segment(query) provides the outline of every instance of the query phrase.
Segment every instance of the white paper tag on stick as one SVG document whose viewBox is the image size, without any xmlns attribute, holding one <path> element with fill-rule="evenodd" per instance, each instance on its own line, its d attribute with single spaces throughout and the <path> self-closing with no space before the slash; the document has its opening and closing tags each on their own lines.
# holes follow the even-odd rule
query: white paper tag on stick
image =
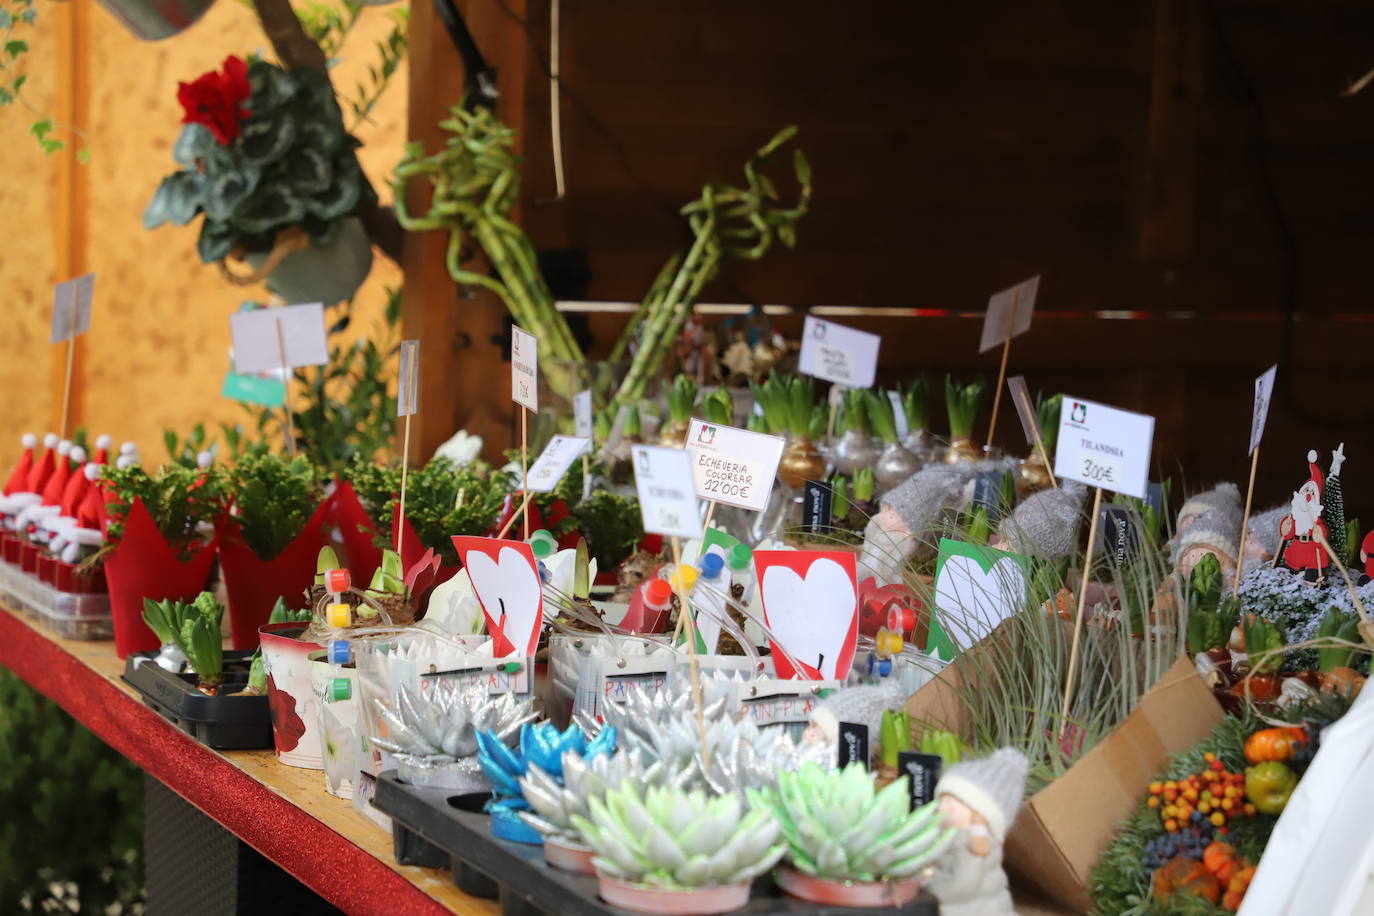
<svg viewBox="0 0 1374 916">
<path fill-rule="evenodd" d="M 1253 454 L 1260 443 L 1264 432 L 1276 377 L 1277 366 L 1274 365 L 1256 379 L 1249 449 L 1248 454 Z"/>
<path fill-rule="evenodd" d="M 418 362 L 419 340 L 403 340 L 400 344 L 397 401 L 397 417 L 412 415 L 417 412 L 418 400 Z"/>
<path fill-rule="evenodd" d="M 1154 423 L 1154 417 L 1064 395 L 1062 403 L 1055 467 L 1055 476 L 1079 481 L 1085 484 L 1142 499 L 1146 499 Z"/>
<path fill-rule="evenodd" d="M 852 388 L 866 388 L 873 386 L 881 338 L 877 335 L 857 330 L 807 315 L 805 319 L 798 368 L 800 372 L 827 381 Z"/>
<path fill-rule="evenodd" d="M 577 393 L 572 400 L 576 436 L 592 439 L 594 435 L 593 399 L 591 390 L 587 389 Z"/>
<path fill-rule="evenodd" d="M 538 393 L 537 338 L 517 326 L 512 326 L 511 360 L 512 382 L 512 400 L 534 412 L 538 413 Z"/>
<path fill-rule="evenodd" d="M 62 282 L 55 287 L 50 340 L 54 344 L 73 338 L 88 331 L 90 322 L 95 278 L 94 272 Z"/>
<path fill-rule="evenodd" d="M 1040 277 L 1037 275 L 991 297 L 988 304 L 978 352 L 983 353 L 1028 330 L 1031 323 Z"/>
<path fill-rule="evenodd" d="M 237 312 L 231 316 L 231 331 L 236 372 L 245 374 L 326 364 L 328 360 L 328 353 L 323 308 L 320 303 L 315 303 Z"/>
<path fill-rule="evenodd" d="M 754 511 L 762 511 L 767 504 L 785 443 L 783 438 L 691 418 L 685 448 L 691 459 L 691 472 L 696 494 L 702 498 Z"/>
<path fill-rule="evenodd" d="M 690 455 L 682 449 L 640 445 L 633 445 L 632 450 L 636 487 L 645 531 L 672 537 L 693 538 L 701 534 L 701 523 L 694 489 Z"/>
<path fill-rule="evenodd" d="M 1038 421 L 1029 396 L 1024 376 L 1018 375 L 1007 379 L 1009 393 L 1021 424 L 1027 443 L 1033 447 L 1036 445 L 1036 426 Z"/>
<path fill-rule="evenodd" d="M 551 491 L 557 485 L 574 461 L 590 448 L 590 439 L 582 437 L 555 435 L 529 469 L 526 488 L 530 491 L 544 493 Z"/>
<path fill-rule="evenodd" d="M 900 392 L 893 390 L 888 390 L 886 395 L 892 407 L 896 434 L 899 441 L 904 441 L 909 433 L 909 425 Z"/>
</svg>

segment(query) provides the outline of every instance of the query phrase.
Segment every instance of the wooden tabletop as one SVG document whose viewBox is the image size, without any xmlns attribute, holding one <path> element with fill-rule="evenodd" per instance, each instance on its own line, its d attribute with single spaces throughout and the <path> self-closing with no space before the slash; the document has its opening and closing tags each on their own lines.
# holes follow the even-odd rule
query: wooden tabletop
<svg viewBox="0 0 1374 916">
<path fill-rule="evenodd" d="M 489 916 L 499 913 L 497 902 L 470 897 L 454 887 L 447 871 L 396 865 L 390 835 L 355 810 L 351 802 L 326 793 L 324 773 L 279 764 L 272 751 L 216 751 L 199 744 L 154 713 L 120 677 L 124 663 L 116 657 L 112 643 L 60 639 L 22 615 L 0 607 L 0 662 L 36 689 L 50 697 L 95 734 L 344 912 L 393 916 L 444 913 Z"/>
</svg>

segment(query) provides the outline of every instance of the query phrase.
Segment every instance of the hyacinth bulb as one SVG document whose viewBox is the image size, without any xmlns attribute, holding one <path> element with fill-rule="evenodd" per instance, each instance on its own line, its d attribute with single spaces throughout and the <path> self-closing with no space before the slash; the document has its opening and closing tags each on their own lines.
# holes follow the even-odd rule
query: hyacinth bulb
<svg viewBox="0 0 1374 916">
<path fill-rule="evenodd" d="M 573 815 L 573 821 L 597 855 L 593 861 L 600 873 L 639 884 L 668 889 L 690 889 L 745 884 L 772 868 L 786 851 L 775 816 L 767 807 L 748 808 L 737 796 L 712 797 L 703 792 L 651 787 L 641 793 L 638 786 L 628 783 L 589 803 L 590 816 Z"/>
<path fill-rule="evenodd" d="M 854 764 L 838 771 L 807 765 L 796 771 L 780 773 L 776 788 L 749 791 L 750 803 L 769 808 L 777 818 L 789 849 L 788 858 L 795 869 L 810 876 L 837 881 L 872 882 L 912 878 L 931 865 L 955 837 L 954 828 L 944 828 L 935 802 L 910 812 L 906 776 L 877 791 L 873 775 L 860 765 Z"/>
<path fill-rule="evenodd" d="M 535 718 L 531 698 L 520 699 L 511 694 L 488 695 L 484 687 L 464 687 L 457 684 L 437 683 L 425 691 L 416 690 L 406 684 L 399 689 L 394 710 L 378 699 L 375 704 L 388 733 L 385 738 L 373 738 L 371 743 L 393 754 L 436 760 L 471 757 L 478 752 L 478 732 L 491 732 L 502 742 L 510 744 L 519 733 L 521 726 Z"/>
</svg>

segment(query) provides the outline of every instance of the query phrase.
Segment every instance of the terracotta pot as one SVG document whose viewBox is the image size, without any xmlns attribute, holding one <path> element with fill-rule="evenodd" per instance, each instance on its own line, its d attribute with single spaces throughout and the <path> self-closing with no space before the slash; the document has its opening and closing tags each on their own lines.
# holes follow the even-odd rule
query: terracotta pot
<svg viewBox="0 0 1374 916">
<path fill-rule="evenodd" d="M 328 502 L 322 502 L 296 537 L 275 557 L 264 561 L 244 542 L 240 526 L 231 518 L 221 519 L 217 526 L 220 538 L 220 556 L 228 604 L 234 649 L 247 650 L 256 648 L 259 628 L 266 624 L 279 597 L 290 606 L 299 607 L 305 599 L 304 594 L 313 584 L 318 554 L 324 542 L 323 524 L 328 511 Z"/>
<path fill-rule="evenodd" d="M 564 843 L 558 840 L 546 837 L 544 845 L 545 859 L 550 866 L 581 874 L 595 874 L 595 867 L 592 861 L 596 853 L 591 848 L 578 844 Z"/>
<path fill-rule="evenodd" d="M 678 914 L 682 916 L 702 916 L 734 911 L 747 905 L 751 884 L 685 890 L 668 890 L 631 883 L 597 872 L 601 897 L 613 906 L 637 912 L 660 914 Z"/>
<path fill-rule="evenodd" d="M 259 635 L 268 682 L 269 703 L 271 712 L 276 756 L 279 761 L 290 766 L 320 770 L 324 768 L 318 700 L 313 690 L 309 654 L 323 649 L 319 644 L 298 639 L 308 626 L 303 623 L 285 622 L 260 626 Z"/>
<path fill-rule="evenodd" d="M 779 464 L 778 477 L 788 486 L 794 489 L 800 489 L 806 480 L 823 480 L 826 474 L 826 460 L 809 438 L 802 437 L 791 440 L 783 454 Z"/>
<path fill-rule="evenodd" d="M 901 907 L 915 900 L 923 884 L 921 878 L 894 882 L 860 882 L 838 881 L 809 876 L 788 867 L 779 867 L 775 874 L 777 883 L 786 893 L 807 901 L 824 905 L 862 907 Z"/>
</svg>

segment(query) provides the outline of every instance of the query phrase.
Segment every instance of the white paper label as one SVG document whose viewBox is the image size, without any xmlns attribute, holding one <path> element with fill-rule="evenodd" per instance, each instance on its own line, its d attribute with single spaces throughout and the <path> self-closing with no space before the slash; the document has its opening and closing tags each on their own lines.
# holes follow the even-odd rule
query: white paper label
<svg viewBox="0 0 1374 916">
<path fill-rule="evenodd" d="M 517 326 L 512 326 L 511 360 L 512 382 L 512 400 L 534 412 L 538 412 L 537 355 L 537 338 Z"/>
<path fill-rule="evenodd" d="M 231 331 L 236 371 L 240 373 L 270 372 L 284 367 L 288 369 L 325 364 L 329 361 L 323 307 L 320 302 L 239 312 L 231 315 Z"/>
<path fill-rule="evenodd" d="M 909 432 L 909 426 L 900 392 L 891 390 L 886 393 L 892 407 L 896 432 L 899 442 L 905 440 Z"/>
<path fill-rule="evenodd" d="M 418 400 L 418 360 L 419 340 L 403 340 L 400 346 L 397 401 L 397 417 L 416 414 Z"/>
<path fill-rule="evenodd" d="M 1076 480 L 1088 485 L 1142 499 L 1146 497 L 1154 424 L 1153 417 L 1075 398 L 1065 395 L 1062 403 L 1055 468 L 1057 477 Z"/>
<path fill-rule="evenodd" d="M 576 435 L 591 440 L 594 435 L 594 424 L 592 390 L 588 389 L 577 393 L 572 400 Z"/>
<path fill-rule="evenodd" d="M 1028 330 L 1031 323 L 1040 277 L 1038 275 L 994 295 L 989 300 L 980 342 L 980 353 L 985 352 Z"/>
<path fill-rule="evenodd" d="M 1249 449 L 1248 454 L 1252 454 L 1259 445 L 1263 435 L 1272 396 L 1278 366 L 1274 365 L 1256 379 Z"/>
<path fill-rule="evenodd" d="M 566 473 L 571 464 L 590 447 L 590 439 L 582 437 L 555 435 L 530 468 L 528 474 L 526 489 L 533 492 L 546 493 L 553 489 Z"/>
<path fill-rule="evenodd" d="M 802 681 L 764 678 L 742 686 L 741 705 L 757 727 L 781 724 L 809 723 L 812 714 L 822 701 L 820 693 L 828 689 L 838 689 L 844 685 L 838 681 Z"/>
<path fill-rule="evenodd" d="M 633 445 L 632 452 L 637 492 L 645 531 L 672 537 L 693 538 L 701 534 L 701 522 L 693 483 L 692 459 L 686 450 L 654 446 Z"/>
<path fill-rule="evenodd" d="M 93 298 L 95 274 L 90 273 L 59 283 L 54 290 L 50 343 L 55 344 L 75 337 L 86 332 L 89 328 Z"/>
<path fill-rule="evenodd" d="M 877 335 L 836 324 L 807 315 L 805 319 L 798 368 L 800 372 L 827 381 L 853 388 L 866 388 L 872 386 L 874 381 L 881 338 Z"/>
<path fill-rule="evenodd" d="M 691 459 L 691 471 L 696 494 L 702 498 L 754 511 L 762 511 L 767 504 L 785 443 L 783 438 L 691 418 L 685 448 Z"/>
</svg>

